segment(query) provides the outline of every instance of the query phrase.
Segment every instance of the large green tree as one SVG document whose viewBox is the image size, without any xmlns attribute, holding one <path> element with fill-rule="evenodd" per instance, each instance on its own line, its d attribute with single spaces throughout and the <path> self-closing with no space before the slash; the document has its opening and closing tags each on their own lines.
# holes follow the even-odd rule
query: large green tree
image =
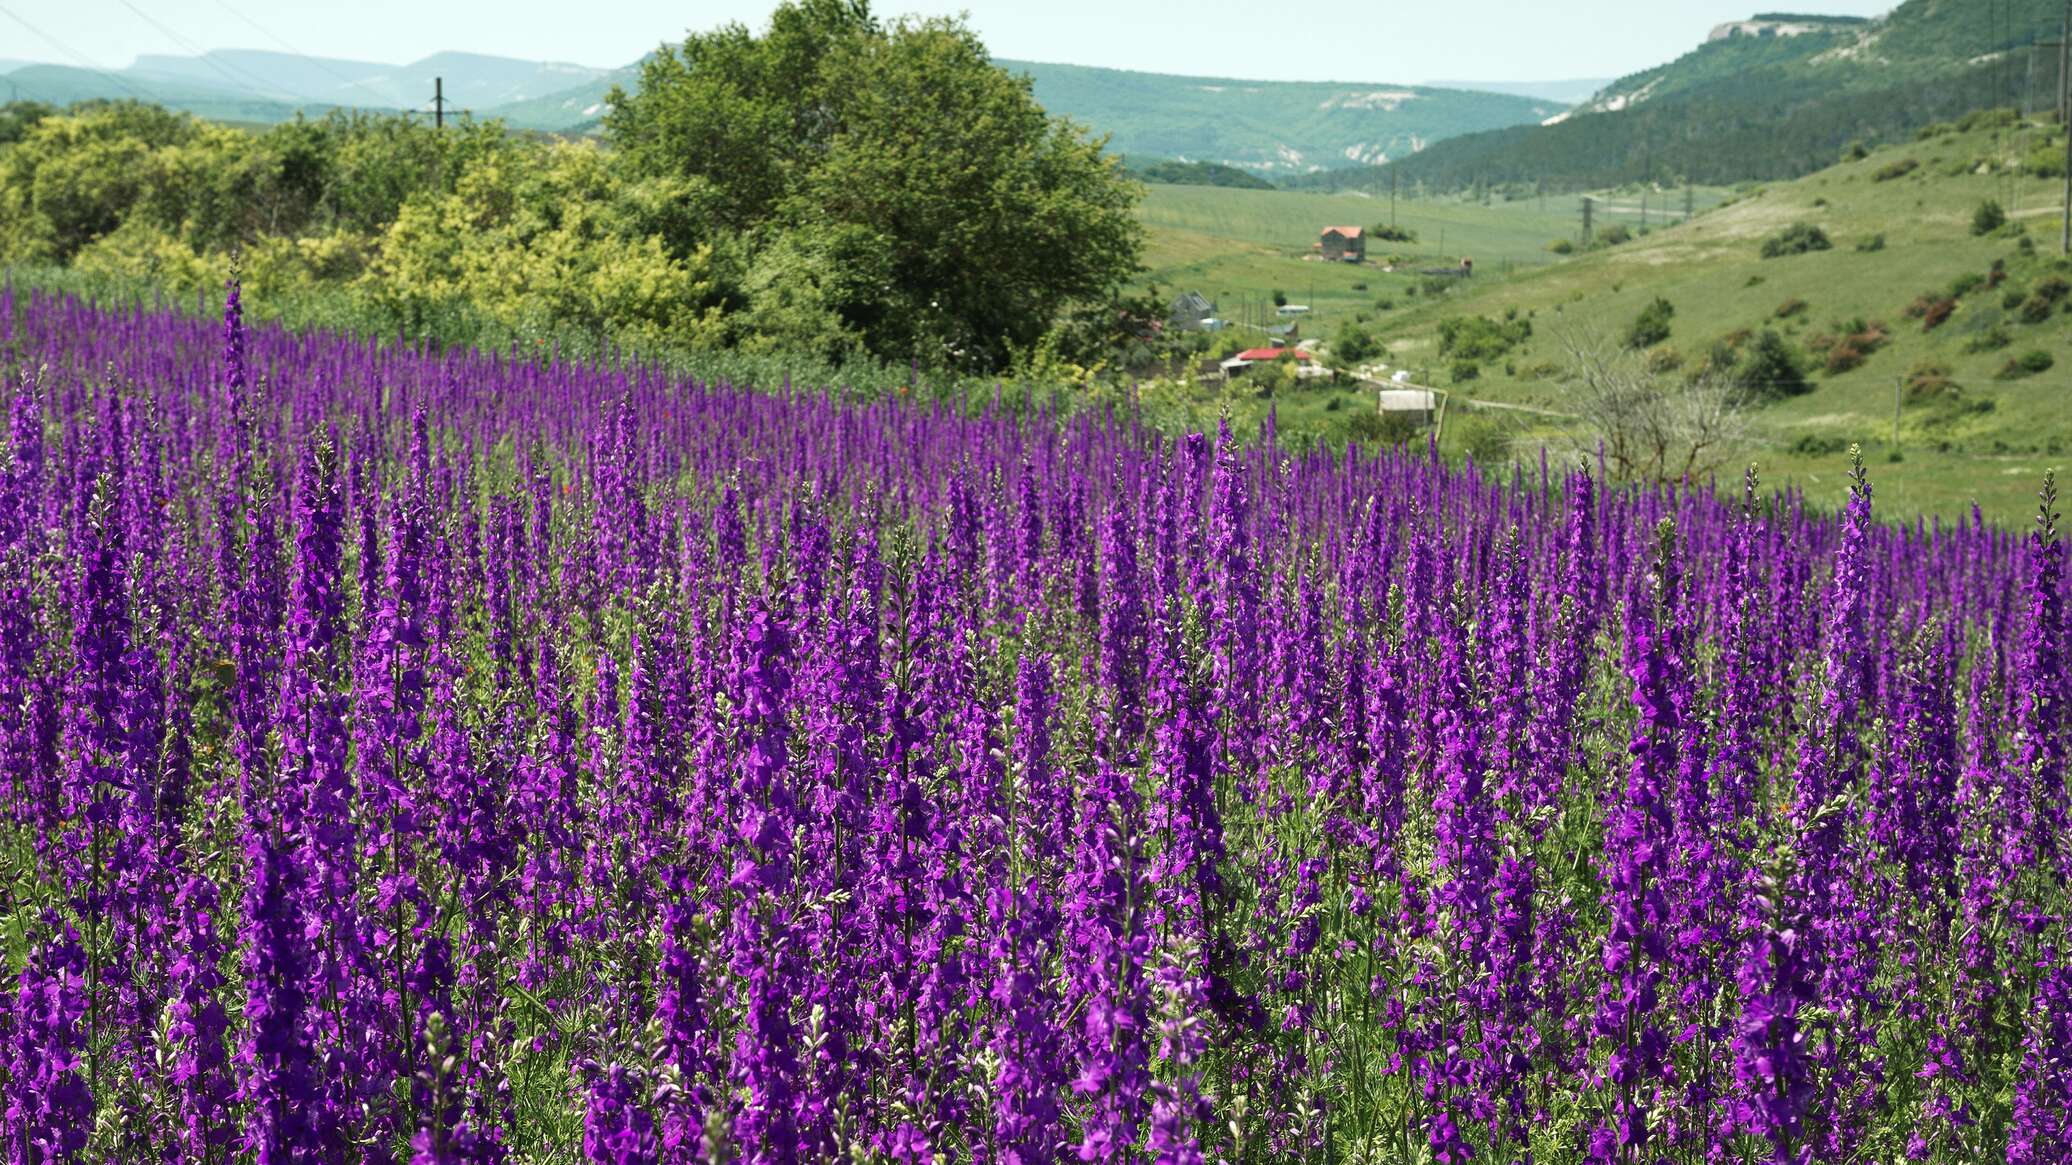
<svg viewBox="0 0 2072 1165">
<path fill-rule="evenodd" d="M 880 23 L 862 0 L 799 0 L 780 6 L 760 37 L 737 25 L 689 37 L 679 49 L 664 49 L 644 64 L 636 92 L 614 91 L 604 126 L 625 164 L 640 176 L 680 178 L 699 212 L 745 236 L 752 256 L 747 282 L 774 322 L 828 321 L 881 359 L 980 369 L 1000 368 L 1037 345 L 1070 306 L 1109 297 L 1137 269 L 1142 237 L 1132 211 L 1140 190 L 1081 128 L 1044 114 L 1025 80 L 998 69 L 975 34 L 955 19 Z"/>
</svg>

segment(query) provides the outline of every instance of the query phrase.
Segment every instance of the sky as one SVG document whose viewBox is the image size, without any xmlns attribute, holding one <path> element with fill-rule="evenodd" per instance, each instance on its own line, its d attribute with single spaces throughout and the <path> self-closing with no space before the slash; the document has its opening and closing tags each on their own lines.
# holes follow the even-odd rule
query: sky
<svg viewBox="0 0 2072 1165">
<path fill-rule="evenodd" d="M 1252 0 L 877 0 L 879 14 L 966 15 L 994 54 L 1006 58 L 1252 79 L 1417 82 L 1432 80 L 1532 81 L 1619 76 L 1669 60 L 1694 47 L 1713 25 L 1782 6 L 1836 14 L 1873 15 L 1889 10 L 1897 0 L 1812 0 L 1792 7 L 1756 0 L 1304 0 L 1280 7 Z M 0 58 L 121 68 L 143 53 L 188 54 L 210 48 L 254 48 L 402 64 L 445 49 L 605 67 L 627 64 L 663 41 L 735 20 L 759 28 L 777 0 L 608 0 L 574 5 L 559 0 L 0 0 Z"/>
</svg>

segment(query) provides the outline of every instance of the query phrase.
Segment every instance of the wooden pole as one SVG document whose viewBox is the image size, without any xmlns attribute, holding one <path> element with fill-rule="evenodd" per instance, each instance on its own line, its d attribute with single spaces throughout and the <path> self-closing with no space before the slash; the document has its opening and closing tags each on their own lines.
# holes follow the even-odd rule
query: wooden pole
<svg viewBox="0 0 2072 1165">
<path fill-rule="evenodd" d="M 2072 0 L 2067 0 L 2064 14 L 2060 44 L 2060 127 L 2066 135 L 2066 169 L 2063 194 L 2064 198 L 2061 234 L 2061 255 L 2072 255 Z"/>
</svg>

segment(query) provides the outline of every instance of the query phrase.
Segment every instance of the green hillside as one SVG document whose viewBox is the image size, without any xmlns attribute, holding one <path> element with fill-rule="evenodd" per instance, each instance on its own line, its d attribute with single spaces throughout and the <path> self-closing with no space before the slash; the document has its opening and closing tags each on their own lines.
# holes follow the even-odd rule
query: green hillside
<svg viewBox="0 0 2072 1165">
<path fill-rule="evenodd" d="M 1200 291 L 1233 320 L 1261 322 L 1273 314 L 1271 296 L 1277 290 L 1314 310 L 1301 322 L 1305 335 L 1326 335 L 1339 324 L 1360 315 L 1377 316 L 1414 304 L 1423 287 L 1422 269 L 1454 266 L 1464 257 L 1474 259 L 1482 280 L 1555 263 L 1547 244 L 1578 234 L 1577 202 L 1568 199 L 1479 202 L 1463 198 L 1399 199 L 1394 210 L 1395 224 L 1415 241 L 1370 240 L 1368 264 L 1355 266 L 1306 260 L 1324 225 L 1387 225 L 1392 211 L 1387 197 L 1280 190 L 1270 191 L 1151 184 L 1137 214 L 1147 229 L 1147 280 L 1165 292 Z M 1647 195 L 1635 189 L 1596 192 L 1598 223 L 1637 231 L 1644 222 L 1663 224 L 1665 200 L 1680 217 L 1683 193 Z M 1693 203 L 1701 212 L 1722 200 L 1723 190 L 1694 190 Z"/>
<path fill-rule="evenodd" d="M 1123 153 L 1223 163 L 1265 174 L 1289 175 L 1403 157 L 1439 140 L 1499 127 L 1538 123 L 1564 108 L 1550 101 L 1497 94 L 1374 83 L 1242 81 L 1017 61 L 999 61 L 1005 69 L 1031 77 L 1037 99 L 1052 113 L 1065 115 L 1111 137 L 1111 148 Z"/>
<path fill-rule="evenodd" d="M 1798 17 L 1723 27 L 1707 42 L 1675 62 L 1621 79 L 1559 124 L 1500 130 L 1452 139 L 1389 166 L 1397 180 L 1445 190 L 1487 185 L 1583 189 L 1636 180 L 1720 183 L 1801 175 L 1828 165 L 1853 143 L 1900 141 L 1921 126 L 1987 107 L 2047 108 L 2056 100 L 2057 54 L 2040 43 L 2056 38 L 2064 12 L 2060 0 L 2015 0 L 1991 5 L 1971 0 L 1910 0 L 1876 22 Z M 1309 184 L 1377 188 L 1391 179 L 1383 168 L 1371 167 L 1313 176 Z"/>
<path fill-rule="evenodd" d="M 1521 318 L 1531 323 L 1532 336 L 1455 387 L 1461 397 L 1559 411 L 1572 406 L 1563 386 L 1563 334 L 1622 337 L 1657 297 L 1673 306 L 1669 335 L 1650 357 L 1670 376 L 1685 376 L 1716 351 L 1744 354 L 1763 331 L 1773 331 L 1813 367 L 1812 391 L 1755 408 L 1750 435 L 1733 457 L 1759 460 L 1769 477 L 1798 481 L 1820 502 L 1839 496 L 1842 448 L 1861 441 L 1873 457 L 1891 457 L 1895 390 L 1900 404 L 1899 463 L 1880 466 L 1878 489 L 1888 512 L 1962 516 L 1975 498 L 1992 516 L 2015 521 L 2031 508 L 2034 483 L 2046 465 L 2061 464 L 2072 446 L 2072 266 L 2058 257 L 2060 180 L 2023 172 L 2025 161 L 2063 155 L 2063 136 L 2049 126 L 2032 124 L 1937 134 L 1760 191 L 1683 225 L 1506 280 L 1479 280 L 1439 301 L 1414 303 L 1379 324 L 1393 365 L 1444 369 L 1439 325 L 1457 317 Z M 1764 259 L 1763 244 L 1798 223 L 1816 225 L 1833 244 L 1829 250 Z M 1823 372 L 1823 345 L 1866 333 L 1884 333 L 1858 368 Z M 1974 214 L 1988 200 L 2005 207 L 2011 226 L 1980 236 L 1973 231 Z M 1510 430 L 1530 445 L 1564 432 L 1563 421 Z M 2033 352 L 2049 358 L 2049 368 L 2015 379 L 2001 378 Z"/>
</svg>

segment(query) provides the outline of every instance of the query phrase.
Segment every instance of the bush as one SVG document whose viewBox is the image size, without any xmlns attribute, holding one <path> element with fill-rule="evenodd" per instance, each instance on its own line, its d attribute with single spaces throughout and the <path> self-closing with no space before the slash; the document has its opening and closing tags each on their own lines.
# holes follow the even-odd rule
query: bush
<svg viewBox="0 0 2072 1165">
<path fill-rule="evenodd" d="M 1825 434 L 1803 434 L 1789 446 L 1790 452 L 1803 456 L 1829 456 L 1846 452 L 1852 442 L 1844 438 Z"/>
<path fill-rule="evenodd" d="M 1966 345 L 1965 351 L 1972 354 L 1980 354 L 2005 349 L 2013 343 L 2013 337 L 2003 327 L 1990 327 L 1973 337 Z"/>
<path fill-rule="evenodd" d="M 1284 291 L 1280 289 L 1274 289 L 1271 293 L 1271 298 L 1273 303 L 1277 308 L 1287 306 L 1288 300 Z"/>
<path fill-rule="evenodd" d="M 1381 347 L 1367 330 L 1356 323 L 1344 325 L 1338 332 L 1332 342 L 1330 351 L 1333 363 L 1340 367 L 1351 367 L 1362 363 L 1379 354 Z"/>
<path fill-rule="evenodd" d="M 1684 358 L 1674 347 L 1665 345 L 1650 350 L 1645 354 L 1644 367 L 1651 373 L 1659 375 L 1678 370 L 1684 365 Z"/>
<path fill-rule="evenodd" d="M 1498 320 L 1485 317 L 1455 316 L 1439 321 L 1440 356 L 1475 361 L 1494 361 L 1502 359 L 1515 347 L 1531 337 L 1533 331 L 1529 321 L 1520 319 Z"/>
<path fill-rule="evenodd" d="M 1632 231 L 1626 226 L 1622 224 L 1616 224 L 1598 232 L 1595 240 L 1597 244 L 1604 246 L 1619 246 L 1631 241 L 1633 237 Z"/>
<path fill-rule="evenodd" d="M 2023 322 L 2034 324 L 2042 323 L 2048 320 L 2072 291 L 2072 286 L 2063 277 L 2052 275 L 2037 283 L 2031 293 L 2021 304 L 2020 311 Z"/>
<path fill-rule="evenodd" d="M 1949 298 L 1960 299 L 1987 283 L 1987 277 L 1973 273 L 1962 276 L 1953 282 L 1947 293 Z"/>
<path fill-rule="evenodd" d="M 2039 374 L 2054 367 L 2054 358 L 2050 353 L 2040 350 L 2033 350 L 2016 357 L 2009 359 L 1999 372 L 1997 378 L 2004 381 L 2016 380 Z"/>
<path fill-rule="evenodd" d="M 1787 320 L 1801 315 L 1807 311 L 1809 306 L 1803 298 L 1792 297 L 1780 304 L 1773 314 L 1774 318 L 1781 320 Z"/>
<path fill-rule="evenodd" d="M 1758 396 L 1776 398 L 1801 395 L 1811 389 L 1803 357 L 1777 332 L 1766 329 L 1758 335 L 1736 374 L 1743 385 Z"/>
<path fill-rule="evenodd" d="M 1450 367 L 1451 377 L 1454 383 L 1464 383 L 1479 380 L 1481 373 L 1480 363 L 1472 360 L 1461 359 L 1454 361 Z"/>
<path fill-rule="evenodd" d="M 1885 182 L 1903 177 L 1919 168 L 1919 162 L 1911 157 L 1889 163 L 1873 173 L 1873 180 L 1877 182 Z"/>
<path fill-rule="evenodd" d="M 1931 332 L 1944 324 L 1954 313 L 1958 305 L 1955 299 L 1944 298 L 1933 302 L 1922 318 L 1924 332 Z"/>
<path fill-rule="evenodd" d="M 1761 257 L 1768 259 L 1831 250 L 1832 242 L 1824 231 L 1816 225 L 1800 222 L 1791 225 L 1777 235 L 1765 240 L 1761 249 Z"/>
<path fill-rule="evenodd" d="M 1907 375 L 1905 382 L 1906 398 L 1911 401 L 1923 402 L 1946 396 L 1954 396 L 1961 390 L 1951 377 L 1951 371 L 1947 365 L 1932 359 L 1925 359 L 1916 363 Z"/>
<path fill-rule="evenodd" d="M 1548 244 L 1546 248 L 1551 253 L 1564 256 L 1573 254 L 1575 250 L 1573 242 L 1567 239 L 1556 239 Z"/>
<path fill-rule="evenodd" d="M 1979 237 L 1987 236 L 2003 227 L 2008 221 L 2004 210 L 1997 201 L 1987 200 L 1979 205 L 1974 212 L 1971 228 L 1972 235 Z"/>
<path fill-rule="evenodd" d="M 1817 337 L 1808 345 L 1824 356 L 1823 366 L 1828 375 L 1839 375 L 1858 368 L 1889 339 L 1890 332 L 1883 324 L 1867 322 L 1860 318 L 1838 326 L 1836 332 Z"/>
<path fill-rule="evenodd" d="M 1636 350 L 1650 348 L 1668 339 L 1671 333 L 1671 321 L 1675 313 L 1673 304 L 1657 296 L 1638 316 L 1629 328 L 1626 337 L 1627 347 Z"/>
<path fill-rule="evenodd" d="M 1418 239 L 1417 233 L 1411 229 L 1392 226 L 1377 225 L 1368 229 L 1368 235 L 1373 239 L 1385 242 L 1408 243 L 1415 243 Z"/>
<path fill-rule="evenodd" d="M 2030 175 L 2045 178 L 2061 178 L 2065 176 L 2066 155 L 2063 143 L 2049 143 L 2034 150 L 2022 161 L 2022 169 Z"/>
<path fill-rule="evenodd" d="M 1875 253 L 1883 251 L 1886 246 L 1886 236 L 1882 233 L 1876 233 L 1861 240 L 1855 245 L 1855 250 L 1860 253 Z"/>
</svg>

